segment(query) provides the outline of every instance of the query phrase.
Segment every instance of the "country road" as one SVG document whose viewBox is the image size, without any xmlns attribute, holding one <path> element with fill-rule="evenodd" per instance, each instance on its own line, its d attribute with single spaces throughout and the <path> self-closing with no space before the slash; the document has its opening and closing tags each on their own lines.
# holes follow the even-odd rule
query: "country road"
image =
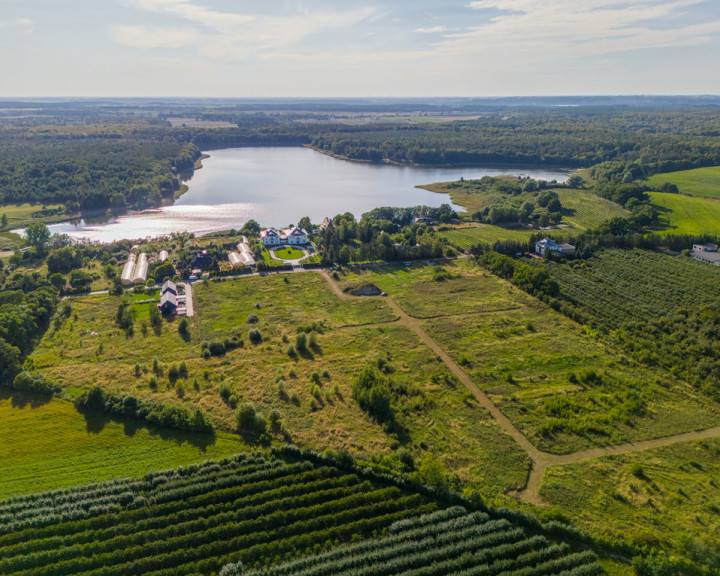
<svg viewBox="0 0 720 576">
<path fill-rule="evenodd" d="M 447 367 L 473 395 L 483 408 L 489 412 L 504 432 L 512 437 L 531 459 L 531 467 L 525 487 L 516 493 L 517 497 L 537 505 L 544 505 L 539 496 L 543 474 L 548 467 L 566 465 L 590 459 L 616 454 L 621 454 L 663 447 L 683 442 L 720 437 L 720 426 L 663 437 L 612 446 L 599 447 L 562 455 L 547 453 L 534 446 L 522 432 L 517 429 L 514 425 L 488 396 L 474 384 L 470 378 L 452 359 L 443 348 L 432 339 L 422 327 L 420 320 L 409 315 L 390 295 L 382 297 L 400 318 L 394 322 L 407 326 L 438 356 L 443 360 Z M 343 292 L 326 270 L 318 270 L 335 294 L 342 300 L 350 300 L 358 298 Z"/>
</svg>

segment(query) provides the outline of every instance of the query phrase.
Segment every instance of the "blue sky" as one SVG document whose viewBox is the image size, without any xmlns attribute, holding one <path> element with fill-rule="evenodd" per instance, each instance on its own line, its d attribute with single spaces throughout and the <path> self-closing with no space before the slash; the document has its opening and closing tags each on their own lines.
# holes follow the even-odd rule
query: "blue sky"
<svg viewBox="0 0 720 576">
<path fill-rule="evenodd" d="M 720 94 L 720 2 L 713 0 L 404 0 L 333 2 L 325 0 L 264 0 L 0 0 L 1 96 L 221 96 L 225 97 L 304 96 L 490 96 L 583 94 Z"/>
</svg>

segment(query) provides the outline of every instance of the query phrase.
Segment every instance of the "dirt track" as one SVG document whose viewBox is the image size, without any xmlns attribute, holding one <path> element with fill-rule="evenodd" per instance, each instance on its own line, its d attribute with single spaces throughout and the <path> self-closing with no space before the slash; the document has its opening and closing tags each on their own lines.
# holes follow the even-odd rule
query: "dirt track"
<svg viewBox="0 0 720 576">
<path fill-rule="evenodd" d="M 399 317 L 395 322 L 409 327 L 436 355 L 440 357 L 449 369 L 473 395 L 483 408 L 489 411 L 504 432 L 511 436 L 529 456 L 531 460 L 531 467 L 525 487 L 515 494 L 520 498 L 537 505 L 544 505 L 539 496 L 539 492 L 546 467 L 564 465 L 604 456 L 652 449 L 689 441 L 720 437 L 720 426 L 708 429 L 689 432 L 647 440 L 612 446 L 595 448 L 562 455 L 551 454 L 540 450 L 527 439 L 500 410 L 485 393 L 476 386 L 470 378 L 434 340 L 422 328 L 421 321 L 408 315 L 390 295 L 383 298 Z M 356 298 L 343 292 L 329 274 L 324 270 L 319 270 L 335 294 L 342 300 L 351 300 Z"/>
</svg>

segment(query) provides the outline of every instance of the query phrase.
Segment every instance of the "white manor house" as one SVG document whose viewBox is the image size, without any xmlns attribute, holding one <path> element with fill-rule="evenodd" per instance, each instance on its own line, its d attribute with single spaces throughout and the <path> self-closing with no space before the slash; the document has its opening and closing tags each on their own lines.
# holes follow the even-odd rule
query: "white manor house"
<svg viewBox="0 0 720 576">
<path fill-rule="evenodd" d="M 260 239 L 262 244 L 266 246 L 291 245 L 299 245 L 308 243 L 308 236 L 306 232 L 297 226 L 295 226 L 289 229 L 284 230 L 282 234 L 274 229 L 267 229 L 260 232 Z"/>
</svg>

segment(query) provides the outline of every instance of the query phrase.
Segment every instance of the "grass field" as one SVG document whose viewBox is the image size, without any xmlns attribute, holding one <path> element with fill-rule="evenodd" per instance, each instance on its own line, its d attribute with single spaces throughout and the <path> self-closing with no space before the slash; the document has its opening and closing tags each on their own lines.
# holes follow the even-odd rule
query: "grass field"
<svg viewBox="0 0 720 576">
<path fill-rule="evenodd" d="M 720 200 L 720 167 L 716 166 L 654 175 L 647 179 L 648 185 L 652 187 L 659 187 L 664 183 L 669 182 L 675 184 L 681 194 L 705 198 L 712 198 Z"/>
<path fill-rule="evenodd" d="M 561 510 L 578 525 L 604 536 L 628 538 L 640 545 L 669 545 L 700 561 L 702 555 L 716 567 L 720 561 L 718 553 L 720 549 L 720 509 L 718 505 L 720 494 L 720 440 L 701 440 L 658 449 L 623 455 L 616 455 L 546 470 L 541 491 L 544 500 Z"/>
<path fill-rule="evenodd" d="M 33 218 L 34 214 L 42 210 L 43 206 L 40 204 L 30 204 L 26 203 L 19 205 L 5 205 L 0 207 L 0 216 L 6 215 L 8 221 L 7 230 L 25 226 L 30 223 L 37 221 L 42 221 L 46 222 L 60 219 L 59 217 L 47 218 Z M 56 209 L 61 207 L 61 205 L 47 205 L 47 209 Z"/>
<path fill-rule="evenodd" d="M 220 433 L 215 436 L 185 433 L 146 426 L 134 420 L 110 418 L 103 414 L 95 414 L 87 418 L 80 414 L 70 402 L 57 399 L 44 403 L 5 393 L 0 399 L 0 459 L 2 470 L 0 477 L 0 499 L 13 494 L 67 487 L 78 484 L 102 481 L 117 477 L 139 477 L 151 470 L 200 462 L 208 458 L 217 458 L 243 451 L 243 444 L 231 436 Z"/>
<path fill-rule="evenodd" d="M 615 203 L 600 197 L 588 190 L 559 188 L 554 190 L 558 195 L 563 207 L 562 227 L 551 231 L 554 237 L 561 238 L 569 233 L 585 231 L 610 218 L 627 216 L 628 212 Z M 502 226 L 487 224 L 473 223 L 455 227 L 439 234 L 463 250 L 481 242 L 491 244 L 498 241 L 527 241 L 536 230 L 518 226 Z M 503 199 L 494 194 L 486 194 L 454 188 L 447 188 L 442 184 L 435 184 L 427 187 L 428 190 L 446 193 L 450 193 L 453 202 L 464 206 L 469 214 L 486 206 Z"/>
<path fill-rule="evenodd" d="M 694 398 L 681 387 L 676 387 L 653 370 L 633 364 L 583 331 L 581 327 L 522 292 L 467 262 L 460 261 L 442 266 L 452 276 L 442 281 L 434 280 L 434 267 L 416 264 L 411 267 L 394 266 L 374 267 L 341 276 L 340 285 L 350 287 L 372 282 L 388 293 L 412 316 L 426 320 L 425 329 L 502 409 L 511 420 L 540 448 L 557 453 L 568 452 L 596 445 L 611 444 L 690 430 L 720 422 L 720 413 L 712 404 Z"/>
<path fill-rule="evenodd" d="M 175 323 L 165 323 L 159 336 L 150 328 L 144 336 L 137 322 L 134 337 L 128 338 L 113 322 L 120 298 L 103 295 L 74 299 L 72 305 L 79 318 L 68 320 L 56 333 L 51 328 L 32 356 L 36 367 L 70 389 L 101 383 L 106 388 L 197 407 L 209 412 L 221 429 L 234 427 L 234 409 L 220 397 L 220 386 L 228 385 L 239 402 L 251 402 L 262 415 L 278 409 L 293 441 L 319 449 L 345 447 L 365 458 L 390 457 L 398 446 L 408 446 L 418 463 L 431 451 L 463 480 L 492 496 L 523 486 L 530 463 L 526 456 L 450 375 L 446 368 L 408 328 L 393 323 L 397 316 L 381 298 L 345 302 L 336 297 L 320 274 L 306 273 L 286 276 L 252 277 L 197 286 L 194 291 L 196 316 L 191 321 L 191 338 L 188 344 L 179 337 Z M 411 391 L 398 397 L 396 409 L 400 429 L 390 434 L 361 411 L 352 397 L 352 379 L 369 363 L 381 359 L 389 365 L 392 381 Z M 321 332 L 316 333 L 317 346 L 292 357 L 286 352 L 300 326 L 314 322 Z M 202 358 L 201 342 L 235 337 L 245 340 L 243 347 L 207 360 Z M 189 373 L 183 384 L 182 399 L 167 378 L 169 364 L 185 360 Z M 153 357 L 158 356 L 162 372 L 156 392 L 149 387 Z M 262 344 L 251 344 L 247 332 L 256 328 L 262 333 Z M 141 377 L 135 377 L 135 362 L 141 365 Z M 317 390 L 313 388 L 313 372 L 318 374 Z M 247 321 L 250 314 L 257 315 L 257 322 Z"/>
<path fill-rule="evenodd" d="M 658 209 L 660 214 L 659 218 L 661 225 L 659 232 L 670 234 L 720 234 L 720 201 L 715 199 L 656 192 L 649 193 L 653 205 Z"/>
</svg>

